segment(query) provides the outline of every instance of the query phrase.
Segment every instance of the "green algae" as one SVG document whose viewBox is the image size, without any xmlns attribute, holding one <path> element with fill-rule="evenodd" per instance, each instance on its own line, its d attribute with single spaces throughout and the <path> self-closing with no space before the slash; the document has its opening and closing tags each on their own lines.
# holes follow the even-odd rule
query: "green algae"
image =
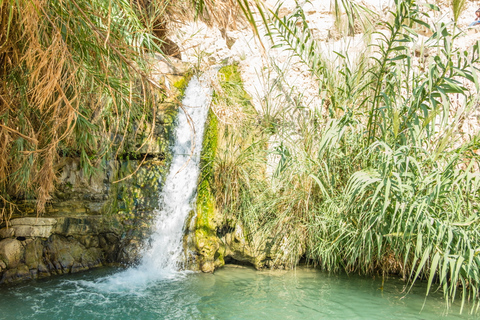
<svg viewBox="0 0 480 320">
<path fill-rule="evenodd" d="M 204 138 L 202 146 L 201 161 L 201 171 L 197 193 L 196 211 L 197 215 L 195 229 L 195 246 L 200 254 L 200 265 L 203 271 L 213 271 L 215 266 L 219 266 L 224 264 L 223 256 L 219 255 L 215 256 L 219 246 L 219 240 L 216 234 L 217 223 L 215 221 L 216 209 L 215 202 L 215 198 L 212 192 L 211 187 L 213 183 L 213 168 L 218 142 L 218 120 L 213 112 L 210 110 L 208 115 L 206 129 L 204 133 Z"/>
<path fill-rule="evenodd" d="M 190 72 L 188 72 L 181 76 L 179 76 L 173 81 L 173 85 L 178 91 L 179 98 L 183 98 L 184 96 L 185 91 L 188 86 L 188 84 L 190 81 L 193 75 L 193 73 L 189 71 Z"/>
<path fill-rule="evenodd" d="M 222 103 L 228 106 L 236 105 L 240 106 L 243 112 L 254 112 L 254 108 L 251 102 L 251 98 L 249 94 L 244 90 L 243 86 L 243 82 L 240 76 L 240 73 L 238 69 L 238 65 L 232 64 L 221 68 L 218 73 L 218 77 L 220 80 L 220 85 L 222 90 L 220 92 L 216 91 L 213 97 L 213 103 L 216 104 Z"/>
</svg>

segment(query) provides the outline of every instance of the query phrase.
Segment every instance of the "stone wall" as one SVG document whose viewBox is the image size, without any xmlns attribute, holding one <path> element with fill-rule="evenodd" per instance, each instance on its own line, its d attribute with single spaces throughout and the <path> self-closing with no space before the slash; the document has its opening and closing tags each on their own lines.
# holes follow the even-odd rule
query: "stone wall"
<svg viewBox="0 0 480 320">
<path fill-rule="evenodd" d="M 86 176 L 79 164 L 79 159 L 66 159 L 60 175 L 56 193 L 42 217 L 37 217 L 34 210 L 36 201 L 26 201 L 19 202 L 9 221 L 1 225 L 0 234 L 0 283 L 10 283 L 22 280 L 41 278 L 57 274 L 73 273 L 104 265 L 119 264 L 128 265 L 136 262 L 144 239 L 149 235 L 151 222 L 158 207 L 158 194 L 168 166 L 168 160 L 147 159 L 140 166 L 140 161 L 112 161 L 101 165 L 93 176 Z M 134 173 L 131 177 L 118 183 L 113 182 Z"/>
<path fill-rule="evenodd" d="M 79 218 L 68 217 L 46 218 L 38 218 L 32 217 L 12 219 L 9 228 L 0 229 L 2 239 L 0 243 L 0 272 L 2 276 L 0 283 L 9 283 L 21 280 L 41 278 L 55 274 L 73 273 L 109 263 L 115 262 L 118 254 L 120 241 L 120 229 L 112 227 L 109 222 L 101 216 L 96 215 Z"/>
</svg>

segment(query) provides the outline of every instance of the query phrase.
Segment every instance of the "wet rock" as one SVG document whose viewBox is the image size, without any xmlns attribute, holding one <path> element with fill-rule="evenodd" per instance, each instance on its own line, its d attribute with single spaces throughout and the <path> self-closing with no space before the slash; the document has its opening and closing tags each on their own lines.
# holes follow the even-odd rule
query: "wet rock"
<svg viewBox="0 0 480 320">
<path fill-rule="evenodd" d="M 102 262 L 104 259 L 102 250 L 101 250 L 97 248 L 92 248 L 82 253 L 82 255 L 78 259 L 82 264 L 84 266 L 90 268 L 98 267 L 102 266 Z"/>
<path fill-rule="evenodd" d="M 46 255 L 54 266 L 57 271 L 63 273 L 68 273 L 75 261 L 73 257 L 78 250 L 73 242 L 69 241 L 62 237 L 54 235 L 49 240 L 45 248 L 46 250 Z"/>
<path fill-rule="evenodd" d="M 42 278 L 46 277 L 51 276 L 50 269 L 42 262 L 41 261 L 38 265 L 37 269 L 38 273 L 38 277 L 41 278 Z"/>
<path fill-rule="evenodd" d="M 215 269 L 215 265 L 213 261 L 207 261 L 202 264 L 201 265 L 201 271 L 206 273 L 210 273 L 214 271 Z"/>
<path fill-rule="evenodd" d="M 81 237 L 80 236 L 80 241 L 86 248 L 97 247 L 99 246 L 99 241 L 98 236 L 94 235 L 86 235 Z"/>
<path fill-rule="evenodd" d="M 72 265 L 71 270 L 71 272 L 74 273 L 88 270 L 90 268 L 87 266 L 85 266 L 80 263 L 76 262 Z"/>
<path fill-rule="evenodd" d="M 102 235 L 100 236 L 99 237 L 99 244 L 101 248 L 107 248 L 108 243 L 107 242 L 107 241 L 103 235 Z"/>
<path fill-rule="evenodd" d="M 30 271 L 26 265 L 21 265 L 16 268 L 14 268 L 10 269 L 3 273 L 2 282 L 7 283 L 13 283 L 22 280 L 31 280 L 32 278 Z"/>
<path fill-rule="evenodd" d="M 109 244 L 115 244 L 119 242 L 118 236 L 117 236 L 113 233 L 106 233 L 105 236 L 106 239 Z"/>
<path fill-rule="evenodd" d="M 31 280 L 32 278 L 32 274 L 31 274 L 29 269 L 26 265 L 22 264 L 17 269 L 16 277 L 19 279 L 26 280 Z"/>
</svg>

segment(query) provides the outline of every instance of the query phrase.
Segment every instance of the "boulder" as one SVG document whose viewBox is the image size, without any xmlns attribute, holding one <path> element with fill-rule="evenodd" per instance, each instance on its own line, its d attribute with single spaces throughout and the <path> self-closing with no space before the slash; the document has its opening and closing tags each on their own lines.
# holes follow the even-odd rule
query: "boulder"
<svg viewBox="0 0 480 320">
<path fill-rule="evenodd" d="M 52 233 L 52 229 L 57 223 L 57 219 L 51 218 L 43 218 L 28 217 L 22 218 L 12 219 L 9 223 L 10 227 L 1 229 L 0 232 L 0 237 L 3 238 L 21 237 L 30 238 L 34 238 L 38 237 L 43 238 L 48 238 Z"/>
<path fill-rule="evenodd" d="M 32 275 L 30 271 L 26 265 L 21 265 L 17 268 L 9 269 L 4 273 L 2 278 L 2 282 L 7 283 L 11 283 L 16 282 L 20 280 L 30 280 L 32 279 Z"/>
<path fill-rule="evenodd" d="M 3 260 L 6 264 L 8 268 L 12 268 L 19 264 L 23 258 L 24 254 L 24 248 L 21 243 L 21 242 L 15 239 L 10 238 L 0 241 L 0 260 Z"/>
<path fill-rule="evenodd" d="M 4 228 L 0 229 L 0 238 L 10 238 L 15 236 L 15 229 L 10 227 L 11 228 Z"/>
<path fill-rule="evenodd" d="M 53 227 L 51 225 L 45 226 L 32 226 L 22 225 L 20 226 L 12 227 L 15 236 L 18 237 L 35 238 L 33 237 L 47 238 L 51 235 Z"/>
<path fill-rule="evenodd" d="M 39 269 L 39 265 L 42 263 L 43 251 L 43 245 L 41 240 L 40 239 L 36 239 L 28 242 L 25 247 L 25 263 L 29 268 L 30 269 Z"/>
</svg>

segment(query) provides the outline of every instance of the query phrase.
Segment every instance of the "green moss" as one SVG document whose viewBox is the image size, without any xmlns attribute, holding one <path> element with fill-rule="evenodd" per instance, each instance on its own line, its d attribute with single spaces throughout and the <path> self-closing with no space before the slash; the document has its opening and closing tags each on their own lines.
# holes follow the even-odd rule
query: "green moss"
<svg viewBox="0 0 480 320">
<path fill-rule="evenodd" d="M 183 93 L 187 87 L 192 75 L 191 73 L 188 73 L 178 78 L 178 80 L 174 81 L 173 86 L 179 90 Z"/>
<path fill-rule="evenodd" d="M 190 72 L 185 73 L 185 74 L 174 79 L 173 83 L 173 87 L 175 87 L 178 91 L 177 99 L 183 99 L 185 91 L 194 73 Z"/>
<path fill-rule="evenodd" d="M 238 65 L 237 64 L 222 67 L 219 71 L 220 84 L 222 88 L 223 92 L 219 94 L 220 93 L 215 92 L 214 97 L 214 103 L 218 103 L 222 101 L 226 105 L 238 105 L 242 107 L 243 111 L 248 113 L 253 112 L 254 114 L 255 110 L 251 102 L 251 98 L 248 94 L 244 89 L 242 80 L 238 69 Z"/>
<path fill-rule="evenodd" d="M 209 264 L 213 266 L 216 257 L 217 259 L 216 265 L 224 265 L 223 255 L 216 255 L 219 245 L 219 241 L 216 235 L 215 210 L 215 198 L 210 187 L 213 182 L 213 166 L 217 148 L 218 140 L 218 120 L 212 111 L 209 112 L 206 129 L 204 135 L 203 145 L 201 157 L 201 169 L 200 182 L 198 187 L 196 208 L 197 210 L 197 216 L 195 228 L 195 245 L 201 256 L 200 262 L 204 271 L 213 271 L 209 267 L 205 270 L 205 265 Z"/>
<path fill-rule="evenodd" d="M 224 66 L 219 70 L 219 74 L 223 77 L 224 81 L 223 82 L 229 83 L 234 83 L 241 84 L 242 82 L 240 75 L 238 71 L 238 65 L 234 64 L 232 65 Z"/>
<path fill-rule="evenodd" d="M 237 127 L 231 127 L 218 121 L 214 113 L 210 111 L 204 137 L 201 162 L 201 175 L 199 183 L 196 208 L 197 214 L 195 229 L 195 244 L 200 257 L 200 266 L 203 271 L 212 271 L 216 267 L 224 265 L 226 248 L 222 241 L 217 234 L 217 229 L 222 226 L 233 227 L 237 219 L 227 217 L 225 208 L 217 207 L 215 191 L 213 187 L 215 163 L 219 158 L 224 159 L 225 155 L 225 148 L 223 139 L 239 139 L 239 144 L 243 146 L 250 143 L 252 135 L 258 137 L 255 126 L 251 126 L 245 131 L 246 136 L 237 131 Z M 244 90 L 237 64 L 223 67 L 219 71 L 219 75 L 221 90 L 215 91 L 213 97 L 213 104 L 228 106 L 242 114 L 240 118 L 242 123 L 241 128 L 245 128 L 256 120 L 257 114 L 250 101 L 251 97 Z M 233 151 L 228 154 L 237 152 Z"/>
<path fill-rule="evenodd" d="M 135 229 L 137 225 L 141 225 L 148 224 L 153 217 L 151 213 L 158 208 L 158 191 L 162 182 L 164 181 L 168 167 L 166 161 L 150 161 L 146 162 L 138 169 L 136 173 L 129 178 L 113 185 L 110 195 L 111 200 L 106 203 L 103 211 L 107 214 L 116 214 L 120 222 L 124 223 L 126 230 Z M 118 168 L 115 175 L 114 180 L 119 180 L 131 174 L 137 169 L 138 161 L 123 161 Z"/>
</svg>

